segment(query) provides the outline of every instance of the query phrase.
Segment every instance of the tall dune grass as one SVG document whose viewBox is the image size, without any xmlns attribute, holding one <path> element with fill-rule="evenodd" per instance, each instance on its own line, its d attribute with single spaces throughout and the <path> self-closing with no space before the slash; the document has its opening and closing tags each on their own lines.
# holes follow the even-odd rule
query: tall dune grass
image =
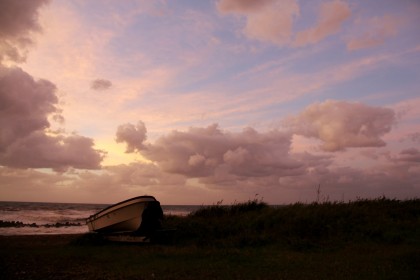
<svg viewBox="0 0 420 280">
<path fill-rule="evenodd" d="M 201 246 L 224 246 L 228 247 L 259 246 L 267 244 L 275 244 L 300 249 L 320 248 L 328 246 L 338 246 L 353 242 L 376 242 L 390 244 L 395 244 L 405 242 L 419 242 L 420 230 L 420 200 L 416 199 L 400 201 L 383 197 L 373 200 L 359 200 L 346 203 L 342 202 L 330 202 L 306 204 L 298 203 L 277 207 L 268 205 L 262 201 L 252 200 L 227 206 L 219 205 L 205 206 L 185 217 L 167 216 L 165 222 L 166 226 L 177 228 L 175 242 L 182 244 L 195 244 Z"/>
</svg>

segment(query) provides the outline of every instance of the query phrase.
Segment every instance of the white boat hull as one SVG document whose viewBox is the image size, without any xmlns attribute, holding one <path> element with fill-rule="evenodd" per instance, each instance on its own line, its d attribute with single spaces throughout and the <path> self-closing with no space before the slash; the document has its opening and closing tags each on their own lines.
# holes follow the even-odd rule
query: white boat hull
<svg viewBox="0 0 420 280">
<path fill-rule="evenodd" d="M 142 221 L 142 215 L 144 210 L 149 202 L 156 202 L 156 198 L 149 196 L 140 196 L 142 197 L 137 197 L 121 202 L 104 209 L 101 211 L 89 217 L 86 222 L 90 231 L 107 233 L 124 232 L 133 232 L 139 229 Z"/>
</svg>

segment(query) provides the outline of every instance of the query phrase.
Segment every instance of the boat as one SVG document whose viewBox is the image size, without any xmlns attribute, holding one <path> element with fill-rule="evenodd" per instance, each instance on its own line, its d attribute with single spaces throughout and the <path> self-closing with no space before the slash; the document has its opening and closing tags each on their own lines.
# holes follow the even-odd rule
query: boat
<svg viewBox="0 0 420 280">
<path fill-rule="evenodd" d="M 107 207 L 86 219 L 86 224 L 88 225 L 89 231 L 94 232 L 108 234 L 126 234 L 147 236 L 151 234 L 155 231 L 160 228 L 160 222 L 163 217 L 163 212 L 159 202 L 152 196 L 138 196 L 115 204 Z"/>
</svg>

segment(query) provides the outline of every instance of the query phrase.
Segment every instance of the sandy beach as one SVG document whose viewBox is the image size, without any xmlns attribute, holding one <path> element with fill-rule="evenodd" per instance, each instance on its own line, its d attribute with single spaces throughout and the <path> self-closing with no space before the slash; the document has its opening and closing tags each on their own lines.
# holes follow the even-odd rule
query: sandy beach
<svg viewBox="0 0 420 280">
<path fill-rule="evenodd" d="M 147 244 L 121 244 L 97 242 L 87 235 L 37 235 L 35 236 L 0 236 L 0 279 L 418 279 L 419 274 L 418 263 L 420 259 L 418 249 L 405 245 L 384 246 L 376 244 L 363 244 L 347 246 L 342 248 L 313 251 L 290 250 L 273 246 L 234 248 L 224 248 Z"/>
<path fill-rule="evenodd" d="M 0 258 L 0 279 L 70 279 L 73 274 L 71 267 L 77 265 L 77 261 L 72 261 L 67 258 L 61 258 L 57 255 L 82 235 L 22 235 L 18 236 L 0 236 L 0 245 L 1 249 Z"/>
<path fill-rule="evenodd" d="M 29 247 L 34 248 L 39 248 L 57 246 L 65 246 L 78 239 L 84 235 L 82 234 L 69 234 L 55 235 L 32 235 L 0 236 L 0 240 L 1 248 L 6 250 L 9 249 L 13 249 L 18 247 L 25 248 Z"/>
</svg>

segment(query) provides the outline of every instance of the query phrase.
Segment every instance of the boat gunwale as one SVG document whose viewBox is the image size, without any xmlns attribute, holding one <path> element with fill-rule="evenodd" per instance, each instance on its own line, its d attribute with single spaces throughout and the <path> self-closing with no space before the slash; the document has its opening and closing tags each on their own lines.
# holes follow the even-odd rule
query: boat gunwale
<svg viewBox="0 0 420 280">
<path fill-rule="evenodd" d="M 139 196 L 128 199 L 117 203 L 109 206 L 90 216 L 86 219 L 87 223 L 91 222 L 101 217 L 105 214 L 105 212 L 111 209 L 112 208 L 137 199 L 148 198 L 150 198 L 154 200 L 155 201 L 157 201 L 155 197 L 145 195 L 147 196 Z M 149 201 L 144 201 L 147 202 Z"/>
</svg>

